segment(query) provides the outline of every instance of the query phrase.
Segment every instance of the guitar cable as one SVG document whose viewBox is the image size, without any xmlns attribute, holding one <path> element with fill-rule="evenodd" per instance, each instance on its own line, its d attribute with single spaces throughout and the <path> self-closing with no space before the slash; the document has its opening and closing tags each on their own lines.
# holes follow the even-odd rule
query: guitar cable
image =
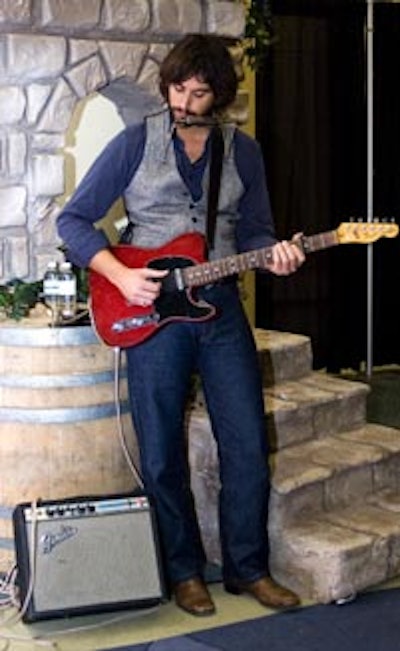
<svg viewBox="0 0 400 651">
<path fill-rule="evenodd" d="M 117 428 L 118 435 L 122 450 L 131 473 L 140 488 L 144 491 L 144 482 L 141 474 L 133 459 L 128 447 L 122 421 L 121 400 L 120 392 L 121 386 L 121 351 L 120 347 L 114 347 L 114 399 L 116 412 Z"/>
<path fill-rule="evenodd" d="M 144 482 L 141 474 L 128 448 L 122 420 L 121 399 L 120 391 L 121 389 L 121 349 L 118 345 L 113 347 L 114 357 L 114 386 L 113 391 L 116 416 L 117 430 L 118 438 L 126 461 L 133 477 L 140 489 L 144 490 Z M 92 305 L 89 299 L 88 308 L 88 312 L 93 330 L 101 344 L 104 344 L 103 340 L 97 332 L 92 312 Z"/>
</svg>

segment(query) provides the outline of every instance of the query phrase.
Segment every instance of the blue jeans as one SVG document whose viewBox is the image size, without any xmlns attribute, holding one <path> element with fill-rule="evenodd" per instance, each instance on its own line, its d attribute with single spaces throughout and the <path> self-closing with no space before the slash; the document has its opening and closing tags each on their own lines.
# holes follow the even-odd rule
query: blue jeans
<svg viewBox="0 0 400 651">
<path fill-rule="evenodd" d="M 219 316 L 205 322 L 178 322 L 167 324 L 145 342 L 127 350 L 129 391 L 133 420 L 139 444 L 143 477 L 147 493 L 154 499 L 168 578 L 173 584 L 203 573 L 205 559 L 191 493 L 186 448 L 185 411 L 191 379 L 194 372 L 199 373 L 218 449 L 221 486 L 219 501 L 220 532 L 224 579 L 255 580 L 268 573 L 268 551 L 267 518 L 269 493 L 268 454 L 261 381 L 257 354 L 253 338 L 234 283 L 200 289 L 198 295 L 218 308 Z"/>
</svg>

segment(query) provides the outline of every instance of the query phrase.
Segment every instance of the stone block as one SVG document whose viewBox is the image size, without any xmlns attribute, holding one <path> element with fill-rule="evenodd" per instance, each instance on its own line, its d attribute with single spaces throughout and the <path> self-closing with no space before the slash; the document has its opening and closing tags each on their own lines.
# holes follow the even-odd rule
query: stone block
<svg viewBox="0 0 400 651">
<path fill-rule="evenodd" d="M 357 427 L 365 422 L 366 402 L 366 388 L 362 383 L 354 383 L 349 387 L 346 381 L 342 381 L 341 391 L 339 394 L 337 384 L 334 391 L 323 373 L 314 373 L 308 375 L 296 382 L 284 382 L 267 389 L 267 393 L 282 401 L 300 408 L 313 410 L 313 436 L 322 437 L 344 430 Z"/>
<path fill-rule="evenodd" d="M 334 475 L 324 484 L 324 506 L 327 511 L 331 511 L 348 506 L 350 504 L 357 504 L 365 500 L 367 496 L 371 494 L 374 488 L 373 475 L 373 465 L 364 465 L 356 468 L 352 466 L 349 470 Z"/>
<path fill-rule="evenodd" d="M 71 38 L 69 41 L 69 63 L 74 64 L 83 59 L 85 59 L 96 53 L 98 50 L 98 46 L 96 41 L 80 39 L 75 39 Z"/>
<path fill-rule="evenodd" d="M 22 279 L 26 278 L 29 272 L 28 263 L 28 239 L 24 236 L 10 236 L 5 239 L 5 251 L 4 255 L 6 262 L 5 272 L 8 278 L 17 278 Z"/>
<path fill-rule="evenodd" d="M 104 25 L 106 30 L 120 30 L 133 33 L 139 33 L 149 28 L 150 22 L 150 7 L 147 0 L 105 0 L 103 14 Z"/>
<path fill-rule="evenodd" d="M 0 7 L 0 22 L 10 22 L 18 24 L 29 24 L 31 17 L 31 0 L 14 0 L 2 0 Z"/>
<path fill-rule="evenodd" d="M 40 24 L 45 26 L 76 27 L 80 29 L 85 29 L 97 26 L 100 22 L 101 0 L 71 0 L 66 1 L 64 0 L 43 0 L 40 4 L 41 9 Z"/>
<path fill-rule="evenodd" d="M 134 44 L 122 42 L 113 42 L 101 41 L 99 45 L 112 78 L 117 79 L 121 77 L 128 77 L 135 80 L 140 70 L 145 56 L 147 52 L 147 45 L 141 44 Z"/>
<path fill-rule="evenodd" d="M 334 511 L 328 515 L 329 521 L 352 530 L 370 534 L 379 539 L 387 540 L 389 553 L 387 567 L 387 577 L 389 578 L 400 574 L 400 518 L 397 516 L 400 511 L 400 496 L 396 493 L 388 493 L 373 504 L 365 504 L 355 509 L 351 506 L 346 509 Z M 392 511 L 393 502 L 397 504 L 398 510 Z"/>
<path fill-rule="evenodd" d="M 270 497 L 269 518 L 268 528 L 271 535 L 276 538 L 279 536 L 285 536 L 286 528 L 297 521 L 300 518 L 312 517 L 317 515 L 323 510 L 324 504 L 324 485 L 322 480 L 320 476 L 317 481 L 298 486 L 294 492 L 290 494 L 290 500 L 287 494 L 277 492 L 272 484 Z"/>
<path fill-rule="evenodd" d="M 6 227 L 21 226 L 26 223 L 26 189 L 22 186 L 12 186 L 5 188 L 0 188 L 0 227 L 2 228 Z"/>
<path fill-rule="evenodd" d="M 54 152 L 63 148 L 65 144 L 65 138 L 64 134 L 45 133 L 41 132 L 33 135 L 31 139 L 32 150 L 36 153 L 41 152 L 46 152 L 50 153 Z"/>
<path fill-rule="evenodd" d="M 390 512 L 396 514 L 400 513 L 400 495 L 398 491 L 394 491 L 390 489 L 383 489 L 385 490 L 378 491 L 368 498 L 368 503 L 379 507 L 380 508 L 385 509 Z"/>
<path fill-rule="evenodd" d="M 329 464 L 319 463 L 312 457 L 316 450 L 314 441 L 300 445 L 289 447 L 279 451 L 271 457 L 272 477 L 271 477 L 274 490 L 281 495 L 290 495 L 302 487 L 318 482 L 322 483 L 332 476 L 334 469 Z"/>
<path fill-rule="evenodd" d="M 332 399 L 325 403 L 321 403 L 321 410 L 316 410 L 315 417 L 315 431 L 317 436 L 325 436 L 329 434 L 351 429 L 360 425 L 366 421 L 366 399 L 369 392 L 369 387 L 361 382 L 349 382 L 329 375 L 323 372 L 309 374 L 304 380 L 303 384 L 309 387 L 314 387 L 319 390 L 328 391 L 331 395 Z"/>
<path fill-rule="evenodd" d="M 64 79 L 59 79 L 55 86 L 51 95 L 43 111 L 37 126 L 37 133 L 43 131 L 53 133 L 65 133 L 70 124 L 73 111 L 78 99 L 76 95 Z"/>
<path fill-rule="evenodd" d="M 27 118 L 28 124 L 34 124 L 50 95 L 52 89 L 52 85 L 39 83 L 37 84 L 29 84 L 26 89 L 27 99 Z"/>
<path fill-rule="evenodd" d="M 245 27 L 245 13 L 244 4 L 227 0 L 219 0 L 209 4 L 207 26 L 209 31 L 230 37 L 239 38 L 243 36 Z"/>
<path fill-rule="evenodd" d="M 277 449 L 315 437 L 322 438 L 346 429 L 355 428 L 365 421 L 365 389 L 363 383 L 354 383 L 353 387 L 348 387 L 345 381 L 340 396 L 337 391 L 332 392 L 329 383 L 325 385 L 323 375 L 318 373 L 318 382 L 312 381 L 312 373 L 296 382 L 292 381 L 279 383 L 265 390 L 265 404 L 268 417 L 268 428 L 273 449 Z"/>
<path fill-rule="evenodd" d="M 99 56 L 94 55 L 83 62 L 78 64 L 65 75 L 78 97 L 83 98 L 105 85 L 107 82 L 107 74 L 103 64 Z"/>
<path fill-rule="evenodd" d="M 331 603 L 355 594 L 361 590 L 384 581 L 387 577 L 390 552 L 388 540 L 378 536 L 363 533 L 331 523 L 324 518 L 314 519 L 305 516 L 303 520 L 296 525 L 286 529 L 284 535 L 276 537 L 271 536 L 271 554 L 270 561 L 272 574 L 279 581 L 295 590 L 304 598 L 309 598 L 321 603 Z"/>
<path fill-rule="evenodd" d="M 25 83 L 42 79 L 56 78 L 62 74 L 65 65 L 67 48 L 66 45 L 66 39 L 62 36 L 51 36 L 35 34 L 13 34 L 8 36 L 8 62 L 7 73 L 11 77 L 23 80 Z"/>
<path fill-rule="evenodd" d="M 190 32 L 197 32 L 201 31 L 202 9 L 199 2 L 195 0 L 186 0 L 183 2 L 180 0 L 153 0 L 153 14 L 151 28 L 156 34 L 171 32 L 177 34 L 182 34 Z"/>
<path fill-rule="evenodd" d="M 382 448 L 391 453 L 400 453 L 400 437 L 398 429 L 379 424 L 369 423 L 367 428 L 360 428 L 356 430 L 352 430 L 341 433 L 338 438 L 347 440 L 356 441 L 362 444 L 370 444 Z"/>
<path fill-rule="evenodd" d="M 386 489 L 400 490 L 400 455 L 392 453 L 388 458 L 384 458 L 381 462 L 374 465 L 373 471 L 374 491 L 380 491 Z"/>
<path fill-rule="evenodd" d="M 41 196 L 56 196 L 62 194 L 64 190 L 64 156 L 45 154 L 37 154 L 32 157 L 32 188 L 36 197 Z"/>
<path fill-rule="evenodd" d="M 267 389 L 264 392 L 264 404 L 265 408 L 267 433 L 270 450 L 273 451 L 303 442 L 312 438 L 314 433 L 312 406 L 307 405 L 303 406 L 288 400 L 282 400 Z"/>
<path fill-rule="evenodd" d="M 304 336 L 283 332 L 260 329 L 255 329 L 254 334 L 256 345 L 258 350 L 264 386 L 272 386 L 287 380 L 294 380 L 305 376 L 311 371 L 312 365 L 312 353 L 310 339 Z"/>
<path fill-rule="evenodd" d="M 10 132 L 8 138 L 8 173 L 11 178 L 20 177 L 24 174 L 26 161 L 27 149 L 27 143 L 25 134 L 22 132 Z"/>
<path fill-rule="evenodd" d="M 25 170 L 27 147 L 26 137 L 24 133 L 16 131 L 0 132 L 0 178 L 5 178 L 9 184 L 11 179 L 15 179 L 15 181 L 19 181 L 24 174 Z"/>
<path fill-rule="evenodd" d="M 5 86 L 0 87 L 0 124 L 5 125 L 10 125 L 18 123 L 22 119 L 26 104 L 24 93 L 22 88 L 15 86 L 3 85 Z"/>
</svg>

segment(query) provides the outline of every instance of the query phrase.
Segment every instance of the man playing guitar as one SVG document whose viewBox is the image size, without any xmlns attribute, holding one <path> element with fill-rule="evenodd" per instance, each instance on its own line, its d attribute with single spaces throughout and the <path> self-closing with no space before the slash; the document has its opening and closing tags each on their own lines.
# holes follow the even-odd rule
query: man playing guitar
<svg viewBox="0 0 400 651">
<path fill-rule="evenodd" d="M 216 608 L 204 579 L 205 558 L 193 504 L 186 451 L 185 410 L 192 374 L 199 373 L 218 449 L 221 485 L 219 506 L 224 588 L 234 594 L 247 592 L 268 608 L 295 607 L 300 601 L 293 592 L 277 584 L 269 574 L 267 521 L 269 488 L 268 455 L 261 381 L 255 344 L 238 293 L 235 273 L 223 280 L 202 284 L 196 291 L 196 298 L 211 303 L 216 310 L 212 318 L 193 320 L 189 318 L 175 319 L 136 345 L 126 346 L 131 411 L 140 449 L 142 473 L 147 493 L 154 499 L 164 555 L 166 573 L 177 605 L 193 615 L 211 615 Z M 80 267 L 88 267 L 114 287 L 126 303 L 151 311 L 160 296 L 168 270 L 141 263 L 133 267 L 117 257 L 104 234 L 93 226 L 122 195 L 132 229 L 132 246 L 145 250 L 162 247 L 182 236 L 206 236 L 207 202 L 210 173 L 211 134 L 216 124 L 221 129 L 224 146 L 218 208 L 213 245 L 208 252 L 210 260 L 268 246 L 272 252 L 263 265 L 267 271 L 280 275 L 293 274 L 304 261 L 304 252 L 291 241 L 276 241 L 260 147 L 254 140 L 221 118 L 235 98 L 238 82 L 230 53 L 218 36 L 189 34 L 175 45 L 160 67 L 160 91 L 166 102 L 165 109 L 118 133 L 95 162 L 58 218 L 59 234 L 67 246 L 69 258 Z"/>
</svg>

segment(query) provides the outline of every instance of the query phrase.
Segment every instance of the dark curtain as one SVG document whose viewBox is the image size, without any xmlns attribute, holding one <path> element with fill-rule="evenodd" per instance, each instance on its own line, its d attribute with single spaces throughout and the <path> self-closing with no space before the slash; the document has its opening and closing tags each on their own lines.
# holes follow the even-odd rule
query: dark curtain
<svg viewBox="0 0 400 651">
<path fill-rule="evenodd" d="M 376 215 L 391 215 L 400 223 L 400 104 L 398 89 L 398 81 L 400 77 L 400 4 L 378 4 L 375 8 L 375 51 L 374 104 L 375 120 L 374 143 L 375 157 L 374 205 Z M 375 355 L 377 363 L 400 363 L 400 357 L 400 236 L 394 241 L 383 242 L 374 252 L 374 284 L 375 322 L 374 335 Z"/>
<path fill-rule="evenodd" d="M 279 238 L 290 238 L 297 230 L 309 234 L 334 229 L 353 218 L 367 218 L 367 129 L 365 27 L 366 4 L 358 2 L 323 0 L 276 0 L 272 5 L 274 41 L 262 70 L 257 76 L 257 136 L 263 148 L 272 203 Z M 325 367 L 332 371 L 350 367 L 358 369 L 366 360 L 367 340 L 367 245 L 345 245 L 312 254 L 298 273 L 288 278 L 279 278 L 262 274 L 257 275 L 256 326 L 304 334 L 311 337 L 315 369 Z M 394 306 L 399 303 L 398 292 L 394 295 L 387 289 L 399 272 L 394 262 L 399 256 L 398 240 L 380 240 L 374 247 L 374 364 L 400 362 L 397 337 L 398 319 Z M 389 94 L 394 96 L 396 73 L 379 76 L 375 120 L 380 126 L 375 129 L 377 205 L 380 215 L 397 215 L 398 197 L 397 169 L 399 165 L 393 123 L 397 118 L 395 105 L 386 101 L 386 86 L 389 82 Z M 375 34 L 376 68 L 382 68 L 383 60 L 398 56 L 394 50 L 400 49 L 399 28 L 390 20 L 394 10 L 400 19 L 400 7 L 385 5 L 393 11 L 375 11 L 381 35 Z M 389 164 L 386 155 L 387 146 L 393 156 Z"/>
</svg>

